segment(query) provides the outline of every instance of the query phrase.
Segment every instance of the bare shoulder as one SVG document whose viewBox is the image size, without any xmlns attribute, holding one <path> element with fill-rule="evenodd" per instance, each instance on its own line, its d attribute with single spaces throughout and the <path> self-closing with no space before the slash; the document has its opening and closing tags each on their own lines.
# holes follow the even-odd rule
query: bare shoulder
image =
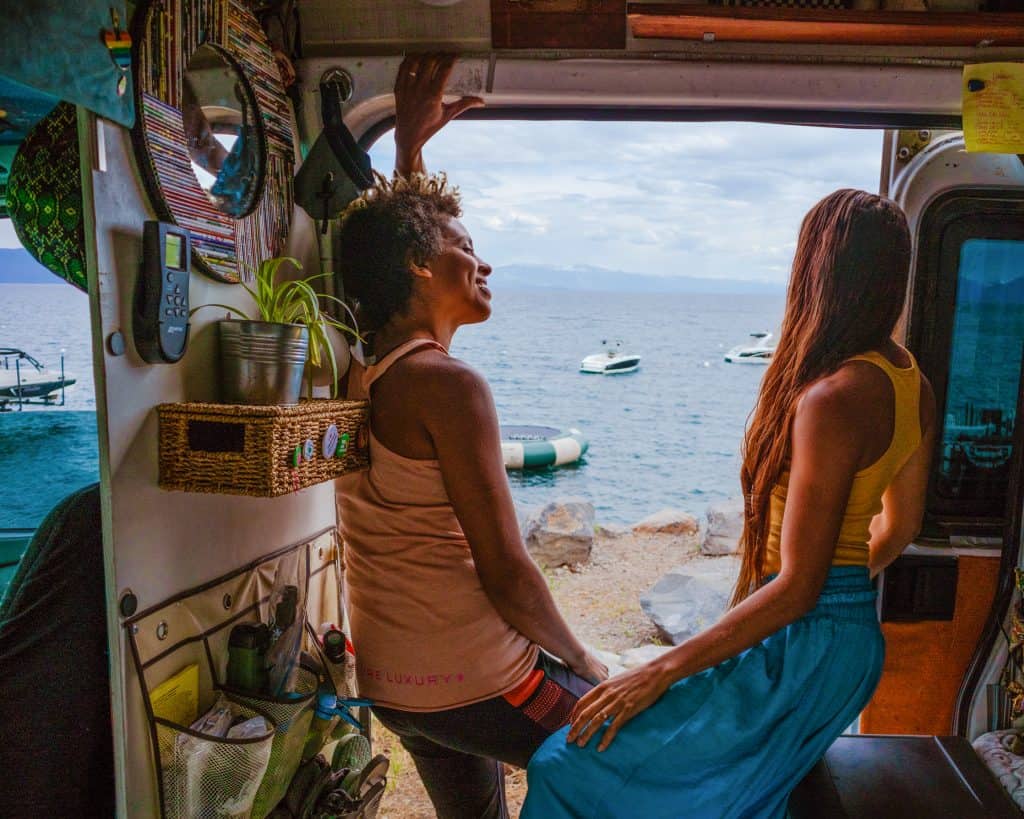
<svg viewBox="0 0 1024 819">
<path fill-rule="evenodd" d="M 483 422 L 496 414 L 490 390 L 484 377 L 469 365 L 438 350 L 429 349 L 406 357 L 395 363 L 376 384 L 374 395 L 375 400 L 384 403 L 405 415 L 414 415 L 429 429 L 433 430 Z"/>
<path fill-rule="evenodd" d="M 858 408 L 880 385 L 871 373 L 865 372 L 859 367 L 854 368 L 849 365 L 845 365 L 836 372 L 813 382 L 802 394 L 796 406 L 796 417 L 823 422 L 834 419 L 838 422 L 843 422 L 858 416 Z M 881 373 L 883 380 L 885 375 Z M 870 368 L 877 371 L 875 367 Z"/>
<path fill-rule="evenodd" d="M 460 360 L 435 349 L 430 349 L 407 356 L 395 363 L 386 375 L 395 375 L 394 381 L 399 381 L 407 388 L 424 388 L 436 394 L 455 394 L 463 391 L 488 390 L 486 381 L 481 374 L 469 365 Z"/>
</svg>

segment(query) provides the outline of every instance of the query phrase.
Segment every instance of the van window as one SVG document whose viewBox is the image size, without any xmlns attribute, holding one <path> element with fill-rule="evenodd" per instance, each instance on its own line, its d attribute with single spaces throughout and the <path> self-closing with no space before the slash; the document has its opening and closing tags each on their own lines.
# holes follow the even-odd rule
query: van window
<svg viewBox="0 0 1024 819">
<path fill-rule="evenodd" d="M 1007 490 L 1024 340 L 1024 241 L 1000 239 L 970 238 L 960 248 L 948 380 L 944 407 L 941 462 L 937 465 L 936 491 L 942 498 L 975 502 L 988 507 L 1003 500 Z"/>
<path fill-rule="evenodd" d="M 460 329 L 451 352 L 482 372 L 490 384 L 502 425 L 547 427 L 552 432 L 578 430 L 590 446 L 581 461 L 553 468 L 508 469 L 513 498 L 527 511 L 561 497 L 581 497 L 593 503 L 598 523 L 632 524 L 666 507 L 702 516 L 711 504 L 739 497 L 741 437 L 779 332 L 789 274 L 801 220 L 814 203 L 840 187 L 878 191 L 882 141 L 880 131 L 734 122 L 652 122 L 456 120 L 431 139 L 423 154 L 429 171 L 442 171 L 461 189 L 465 224 L 480 257 L 491 264 L 492 317 L 485 323 Z M 622 374 L 582 372 L 583 362 L 606 351 L 640 357 L 639 368 Z M 374 168 L 388 174 L 394 163 L 394 139 L 384 134 L 370 150 Z"/>
<path fill-rule="evenodd" d="M 1024 202 L 1010 194 L 962 189 L 939 198 L 924 211 L 918 231 L 918 248 L 910 332 L 911 346 L 935 389 L 942 429 L 935 453 L 927 510 L 926 534 L 944 538 L 943 528 L 989 529 L 1000 525 L 1005 517 L 1021 376 L 1024 329 Z"/>
</svg>

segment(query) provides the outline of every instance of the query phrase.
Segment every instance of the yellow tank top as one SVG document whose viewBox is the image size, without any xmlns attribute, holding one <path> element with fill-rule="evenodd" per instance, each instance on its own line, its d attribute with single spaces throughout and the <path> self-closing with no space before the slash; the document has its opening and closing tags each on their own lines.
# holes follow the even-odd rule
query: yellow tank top
<svg viewBox="0 0 1024 819">
<path fill-rule="evenodd" d="M 869 523 L 882 509 L 882 495 L 893 479 L 920 444 L 921 434 L 919 410 L 920 392 L 920 371 L 910 352 L 911 364 L 905 368 L 896 367 L 881 353 L 872 351 L 851 357 L 850 361 L 866 361 L 876 365 L 888 375 L 894 387 L 894 413 L 893 436 L 888 448 L 875 463 L 857 472 L 854 478 L 832 561 L 832 565 L 863 566 L 868 564 Z M 770 524 L 766 555 L 765 571 L 769 574 L 778 572 L 781 567 L 780 551 L 781 531 L 790 473 L 786 470 L 773 491 L 770 500 Z"/>
</svg>

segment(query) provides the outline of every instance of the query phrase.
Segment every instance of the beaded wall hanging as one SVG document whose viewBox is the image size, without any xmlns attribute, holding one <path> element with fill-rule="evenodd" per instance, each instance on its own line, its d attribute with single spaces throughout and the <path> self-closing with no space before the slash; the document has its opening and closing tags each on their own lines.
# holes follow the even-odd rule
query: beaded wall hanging
<svg viewBox="0 0 1024 819">
<path fill-rule="evenodd" d="M 10 169 L 7 198 L 10 219 L 22 244 L 39 263 L 80 290 L 87 291 L 83 199 L 76 108 L 71 103 L 61 102 L 45 117 L 36 124 L 18 150 Z"/>
<path fill-rule="evenodd" d="M 260 260 L 280 254 L 290 227 L 293 199 L 294 150 L 290 109 L 269 44 L 255 16 L 236 0 L 149 0 L 136 13 L 133 40 L 138 115 L 132 135 L 145 183 L 159 217 L 191 231 L 194 268 L 223 282 L 250 281 Z M 238 93 L 255 108 L 252 130 L 245 138 L 256 141 L 259 149 L 256 161 L 249 163 L 243 217 L 227 214 L 200 184 L 193 167 L 182 111 L 186 93 L 186 72 L 193 54 L 202 46 L 211 47 L 239 74 Z"/>
</svg>

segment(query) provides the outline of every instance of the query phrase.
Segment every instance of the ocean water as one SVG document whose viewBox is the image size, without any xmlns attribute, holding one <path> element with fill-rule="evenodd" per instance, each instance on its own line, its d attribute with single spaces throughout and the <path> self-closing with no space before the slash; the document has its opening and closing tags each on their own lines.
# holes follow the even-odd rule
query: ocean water
<svg viewBox="0 0 1024 819">
<path fill-rule="evenodd" d="M 58 501 L 75 490 L 98 480 L 98 453 L 88 296 L 68 285 L 60 283 L 49 285 L 0 284 L 0 347 L 15 347 L 33 356 L 48 369 L 59 371 L 63 349 L 66 374 L 74 375 L 78 382 L 66 391 L 64 407 L 27 407 L 22 411 L 0 412 L 0 528 L 35 528 Z"/>
<path fill-rule="evenodd" d="M 763 374 L 763 367 L 726 364 L 722 354 L 754 331 L 776 330 L 782 313 L 783 295 L 614 294 L 540 290 L 503 291 L 496 280 L 493 315 L 487 323 L 460 329 L 451 351 L 481 371 L 490 383 L 502 423 L 578 427 L 590 442 L 589 452 L 578 465 L 508 473 L 513 497 L 528 508 L 559 497 L 582 496 L 594 504 L 599 522 L 630 523 L 667 506 L 701 514 L 709 502 L 737 494 L 741 435 Z M 65 285 L 0 285 L 0 346 L 21 347 L 49 367 L 59 367 L 60 351 L 65 349 L 65 368 L 79 379 L 63 408 L 36 408 L 0 414 L 0 482 L 6 497 L 0 505 L 0 527 L 34 527 L 63 495 L 97 479 L 95 413 L 87 296 Z M 600 350 L 604 338 L 624 340 L 624 348 L 643 356 L 639 372 L 613 377 L 578 373 L 582 357 Z"/>
<path fill-rule="evenodd" d="M 594 504 L 598 522 L 631 523 L 664 507 L 676 507 L 700 516 L 709 502 L 739 494 L 739 451 L 745 422 L 756 398 L 764 367 L 724 363 L 725 350 L 747 340 L 750 332 L 776 330 L 782 315 L 784 295 L 622 294 L 546 291 L 502 291 L 496 281 L 492 318 L 484 324 L 460 328 L 451 352 L 481 370 L 491 385 L 501 423 L 580 428 L 591 448 L 579 465 L 508 473 L 513 496 L 520 505 L 535 506 L 561 496 L 582 496 Z M 579 374 L 580 359 L 599 350 L 605 339 L 622 339 L 624 350 L 643 356 L 638 372 L 615 376 Z"/>
<path fill-rule="evenodd" d="M 14 347 L 24 351 L 35 358 L 48 369 L 59 372 L 62 351 L 64 356 L 66 374 L 71 374 L 77 379 L 76 384 L 67 390 L 64 410 L 96 411 L 93 377 L 88 295 L 64 283 L 50 284 L 0 284 L 0 347 Z M 40 411 L 53 412 L 55 408 L 47 408 Z M 37 408 L 25 408 L 31 412 Z"/>
</svg>

